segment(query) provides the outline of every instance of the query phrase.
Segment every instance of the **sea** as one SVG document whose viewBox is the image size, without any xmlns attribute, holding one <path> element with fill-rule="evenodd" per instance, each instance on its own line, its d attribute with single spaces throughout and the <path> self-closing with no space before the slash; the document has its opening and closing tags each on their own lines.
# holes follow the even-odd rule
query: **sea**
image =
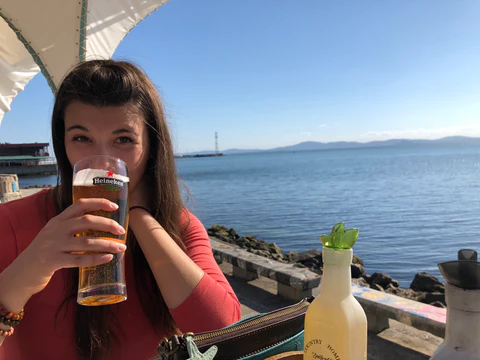
<svg viewBox="0 0 480 360">
<path fill-rule="evenodd" d="M 207 227 L 218 224 L 235 229 L 240 236 L 253 235 L 268 242 L 274 242 L 285 251 L 303 251 L 315 248 L 321 249 L 320 235 L 328 234 L 335 223 L 344 222 L 347 228 L 359 228 L 360 234 L 353 252 L 362 258 L 367 273 L 386 272 L 407 288 L 417 272 L 427 272 L 443 280 L 438 270 L 437 263 L 456 259 L 458 250 L 465 248 L 480 251 L 480 146 L 418 145 L 406 147 L 383 147 L 287 152 L 266 152 L 198 158 L 178 158 L 177 164 L 182 190 L 187 206 Z M 20 178 L 20 186 L 56 184 L 56 176 Z"/>
</svg>

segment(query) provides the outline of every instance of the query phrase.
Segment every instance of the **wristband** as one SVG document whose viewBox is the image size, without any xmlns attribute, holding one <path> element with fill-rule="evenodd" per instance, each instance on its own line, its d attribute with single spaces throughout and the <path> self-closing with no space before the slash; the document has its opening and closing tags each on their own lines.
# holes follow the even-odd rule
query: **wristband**
<svg viewBox="0 0 480 360">
<path fill-rule="evenodd" d="M 141 209 L 145 211 L 151 215 L 152 215 L 152 212 L 145 207 L 141 206 L 133 206 L 129 208 L 129 211 L 131 211 L 135 209 Z"/>
</svg>

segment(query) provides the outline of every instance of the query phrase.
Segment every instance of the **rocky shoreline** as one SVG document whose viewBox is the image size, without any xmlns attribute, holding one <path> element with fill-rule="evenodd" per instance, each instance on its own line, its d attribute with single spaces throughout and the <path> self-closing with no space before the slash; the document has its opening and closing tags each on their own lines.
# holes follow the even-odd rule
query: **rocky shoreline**
<svg viewBox="0 0 480 360">
<path fill-rule="evenodd" d="M 439 307 L 446 308 L 445 297 L 445 290 L 444 285 L 440 280 L 433 276 L 424 272 L 417 273 L 408 289 L 400 287 L 399 282 L 393 279 L 387 273 L 379 273 L 367 274 L 363 266 L 364 264 L 362 259 L 354 255 L 351 267 L 352 282 L 359 285 L 413 300 Z M 284 253 L 280 247 L 274 243 L 268 243 L 253 236 L 247 235 L 240 237 L 234 229 L 226 227 L 222 225 L 214 225 L 207 230 L 208 234 L 225 242 L 239 246 L 247 251 L 267 258 L 285 263 L 291 263 L 298 267 L 305 267 L 318 274 L 322 274 L 323 263 L 321 251 L 314 249 L 302 252 L 297 252 L 291 251 Z"/>
</svg>

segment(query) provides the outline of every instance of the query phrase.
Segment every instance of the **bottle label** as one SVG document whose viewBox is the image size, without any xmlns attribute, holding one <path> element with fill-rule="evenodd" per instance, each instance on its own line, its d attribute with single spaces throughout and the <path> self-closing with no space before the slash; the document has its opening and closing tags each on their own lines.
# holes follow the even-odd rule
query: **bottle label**
<svg viewBox="0 0 480 360">
<path fill-rule="evenodd" d="M 334 346 L 328 343 L 321 339 L 313 339 L 307 342 L 306 342 L 304 350 L 305 355 L 305 359 L 324 360 L 340 360 L 344 359 L 337 351 Z"/>
</svg>

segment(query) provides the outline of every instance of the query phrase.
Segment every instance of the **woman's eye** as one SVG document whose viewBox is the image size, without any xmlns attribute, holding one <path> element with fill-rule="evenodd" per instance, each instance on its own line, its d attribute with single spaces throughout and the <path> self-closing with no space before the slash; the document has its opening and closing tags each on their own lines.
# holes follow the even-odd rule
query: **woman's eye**
<svg viewBox="0 0 480 360">
<path fill-rule="evenodd" d="M 82 135 L 78 136 L 75 136 L 73 139 L 73 141 L 82 142 L 88 142 L 89 140 L 89 138 L 85 136 L 81 136 Z"/>
<path fill-rule="evenodd" d="M 133 142 L 132 139 L 131 139 L 127 137 L 121 137 L 117 139 L 116 142 L 122 144 L 132 143 Z"/>
</svg>

